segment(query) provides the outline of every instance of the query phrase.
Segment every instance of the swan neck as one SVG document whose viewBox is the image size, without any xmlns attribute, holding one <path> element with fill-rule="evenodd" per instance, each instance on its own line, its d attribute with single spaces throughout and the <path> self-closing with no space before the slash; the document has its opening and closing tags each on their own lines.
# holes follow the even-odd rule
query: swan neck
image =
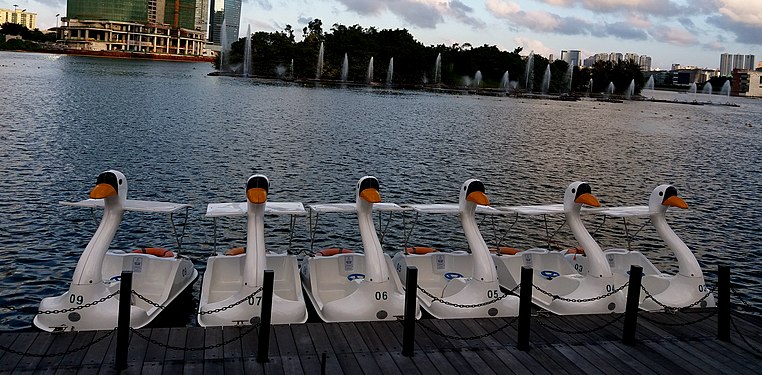
<svg viewBox="0 0 762 375">
<path fill-rule="evenodd" d="M 576 207 L 571 210 L 566 212 L 566 219 L 576 240 L 584 250 L 589 263 L 588 270 L 589 275 L 595 277 L 612 277 L 613 275 L 600 246 L 589 233 L 581 219 L 580 214 L 580 207 Z"/>
<path fill-rule="evenodd" d="M 72 284 L 81 285 L 87 285 L 103 282 L 102 267 L 105 256 L 123 218 L 124 210 L 118 199 L 111 200 L 107 199 L 104 205 L 104 211 L 103 216 L 95 233 L 89 242 L 85 250 L 78 261 L 72 280 Z"/>
<path fill-rule="evenodd" d="M 701 269 L 695 256 L 685 243 L 677 236 L 666 221 L 665 212 L 651 213 L 651 220 L 659 236 L 667 245 L 671 249 L 678 261 L 678 273 L 687 277 L 698 277 L 703 276 Z"/>
<path fill-rule="evenodd" d="M 243 282 L 248 286 L 261 286 L 263 283 L 263 273 L 266 267 L 266 252 L 264 230 L 264 218 L 265 204 L 254 204 L 249 202 L 247 212 L 247 235 L 245 259 L 243 274 Z"/>
<path fill-rule="evenodd" d="M 389 274 L 381 244 L 377 234 L 372 215 L 372 204 L 358 198 L 357 205 L 357 210 L 360 233 L 363 245 L 365 266 L 365 280 L 373 282 L 381 282 L 389 280 Z"/>
<path fill-rule="evenodd" d="M 487 245 L 482 236 L 475 218 L 476 205 L 468 201 L 462 211 L 460 216 L 461 222 L 471 253 L 473 260 L 473 278 L 485 282 L 492 282 L 497 280 L 496 270 L 493 259 L 490 255 Z"/>
</svg>

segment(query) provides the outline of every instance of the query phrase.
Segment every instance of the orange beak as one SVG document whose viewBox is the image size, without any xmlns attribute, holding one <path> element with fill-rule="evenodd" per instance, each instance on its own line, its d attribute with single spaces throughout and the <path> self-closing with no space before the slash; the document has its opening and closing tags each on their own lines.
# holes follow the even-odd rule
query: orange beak
<svg viewBox="0 0 762 375">
<path fill-rule="evenodd" d="M 575 199 L 575 203 L 586 204 L 590 206 L 597 207 L 601 206 L 600 205 L 600 204 L 596 197 L 589 193 L 586 193 L 579 196 L 579 197 Z"/>
<path fill-rule="evenodd" d="M 486 206 L 490 204 L 488 197 L 482 192 L 478 191 L 472 191 L 466 198 L 466 200 L 477 204 Z"/>
<path fill-rule="evenodd" d="M 105 183 L 100 183 L 95 186 L 91 191 L 89 195 L 91 199 L 100 199 L 116 195 L 119 193 L 114 189 L 112 185 Z"/>
<path fill-rule="evenodd" d="M 687 203 L 681 198 L 677 196 L 671 196 L 661 204 L 673 207 L 677 207 L 683 209 L 687 209 L 688 207 Z"/>
<path fill-rule="evenodd" d="M 364 189 L 360 194 L 361 199 L 362 198 L 370 203 L 380 203 L 381 201 L 381 197 L 379 191 L 373 188 L 366 188 L 368 189 Z"/>
<path fill-rule="evenodd" d="M 247 190 L 247 197 L 250 202 L 256 204 L 261 204 L 266 202 L 267 192 L 262 188 L 252 188 Z"/>
</svg>

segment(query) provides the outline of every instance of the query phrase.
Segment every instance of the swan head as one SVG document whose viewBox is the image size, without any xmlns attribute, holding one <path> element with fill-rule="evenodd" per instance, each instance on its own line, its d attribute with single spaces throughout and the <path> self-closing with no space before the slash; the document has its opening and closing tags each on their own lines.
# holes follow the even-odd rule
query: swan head
<svg viewBox="0 0 762 375">
<path fill-rule="evenodd" d="M 267 199 L 267 195 L 269 191 L 269 181 L 267 177 L 263 175 L 253 175 L 247 180 L 246 189 L 246 194 L 248 202 L 254 204 L 264 204 Z"/>
<path fill-rule="evenodd" d="M 121 172 L 114 170 L 107 170 L 98 175 L 95 187 L 90 191 L 89 196 L 92 199 L 103 199 L 107 201 L 112 201 L 117 200 L 123 203 L 126 201 L 127 193 L 127 181 L 125 177 Z"/>
<path fill-rule="evenodd" d="M 460 191 L 459 200 L 459 206 L 462 212 L 469 204 L 473 205 L 475 210 L 476 205 L 488 205 L 491 203 L 485 193 L 485 188 L 483 183 L 477 179 L 470 179 L 465 181 Z"/>
<path fill-rule="evenodd" d="M 578 181 L 570 184 L 567 188 L 564 195 L 564 211 L 569 212 L 573 210 L 579 211 L 583 204 L 599 208 L 600 204 L 597 198 L 592 194 L 590 185 L 587 183 Z"/>
<path fill-rule="evenodd" d="M 378 180 L 373 176 L 366 176 L 359 179 L 357 184 L 356 199 L 358 205 L 364 202 L 367 204 L 380 203 L 381 199 L 380 192 L 379 193 L 380 188 Z"/>
<path fill-rule="evenodd" d="M 668 184 L 664 184 L 655 188 L 651 194 L 649 200 L 649 212 L 653 213 L 660 212 L 666 212 L 667 208 L 672 207 L 677 207 L 683 209 L 687 209 L 688 205 L 683 199 L 679 197 L 677 189 L 673 186 Z"/>
</svg>

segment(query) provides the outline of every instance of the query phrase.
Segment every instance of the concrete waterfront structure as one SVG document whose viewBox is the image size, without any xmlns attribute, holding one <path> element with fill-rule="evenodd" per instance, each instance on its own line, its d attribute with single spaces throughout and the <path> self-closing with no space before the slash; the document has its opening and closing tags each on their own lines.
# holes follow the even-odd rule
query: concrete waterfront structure
<svg viewBox="0 0 762 375">
<path fill-rule="evenodd" d="M 37 14 L 28 12 L 24 9 L 19 9 L 17 8 L 12 10 L 10 9 L 0 9 L 0 24 L 6 23 L 10 23 L 17 24 L 24 26 L 31 30 L 37 29 Z"/>
<path fill-rule="evenodd" d="M 58 37 L 69 49 L 91 52 L 134 53 L 183 56 L 200 56 L 204 54 L 205 44 L 205 31 L 197 29 L 196 16 L 196 0 L 114 0 L 106 2 L 97 0 L 67 0 L 67 15 L 62 20 L 65 24 L 58 29 Z"/>
</svg>

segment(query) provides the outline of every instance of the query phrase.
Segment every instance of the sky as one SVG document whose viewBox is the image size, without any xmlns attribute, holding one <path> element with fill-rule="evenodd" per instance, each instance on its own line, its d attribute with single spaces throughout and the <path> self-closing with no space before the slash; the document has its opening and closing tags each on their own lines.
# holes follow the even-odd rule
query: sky
<svg viewBox="0 0 762 375">
<path fill-rule="evenodd" d="M 289 23 L 297 32 L 297 40 L 301 39 L 301 31 L 311 19 L 322 20 L 324 30 L 329 30 L 334 23 L 382 29 L 404 28 L 425 45 L 468 43 L 474 46 L 495 45 L 501 49 L 511 51 L 520 46 L 525 54 L 533 51 L 546 57 L 552 54 L 558 59 L 561 50 L 581 50 L 584 58 L 600 52 L 636 53 L 652 56 L 652 68 L 669 69 L 674 63 L 719 69 L 720 53 L 755 54 L 757 64 L 762 54 L 762 0 L 243 0 L 240 28 L 243 37 L 249 24 L 253 31 L 280 31 Z M 16 0 L 11 3 L 0 3 L 0 8 L 13 9 L 13 4 L 38 14 L 38 27 L 42 30 L 56 25 L 56 13 L 65 14 L 66 0 Z"/>
</svg>

